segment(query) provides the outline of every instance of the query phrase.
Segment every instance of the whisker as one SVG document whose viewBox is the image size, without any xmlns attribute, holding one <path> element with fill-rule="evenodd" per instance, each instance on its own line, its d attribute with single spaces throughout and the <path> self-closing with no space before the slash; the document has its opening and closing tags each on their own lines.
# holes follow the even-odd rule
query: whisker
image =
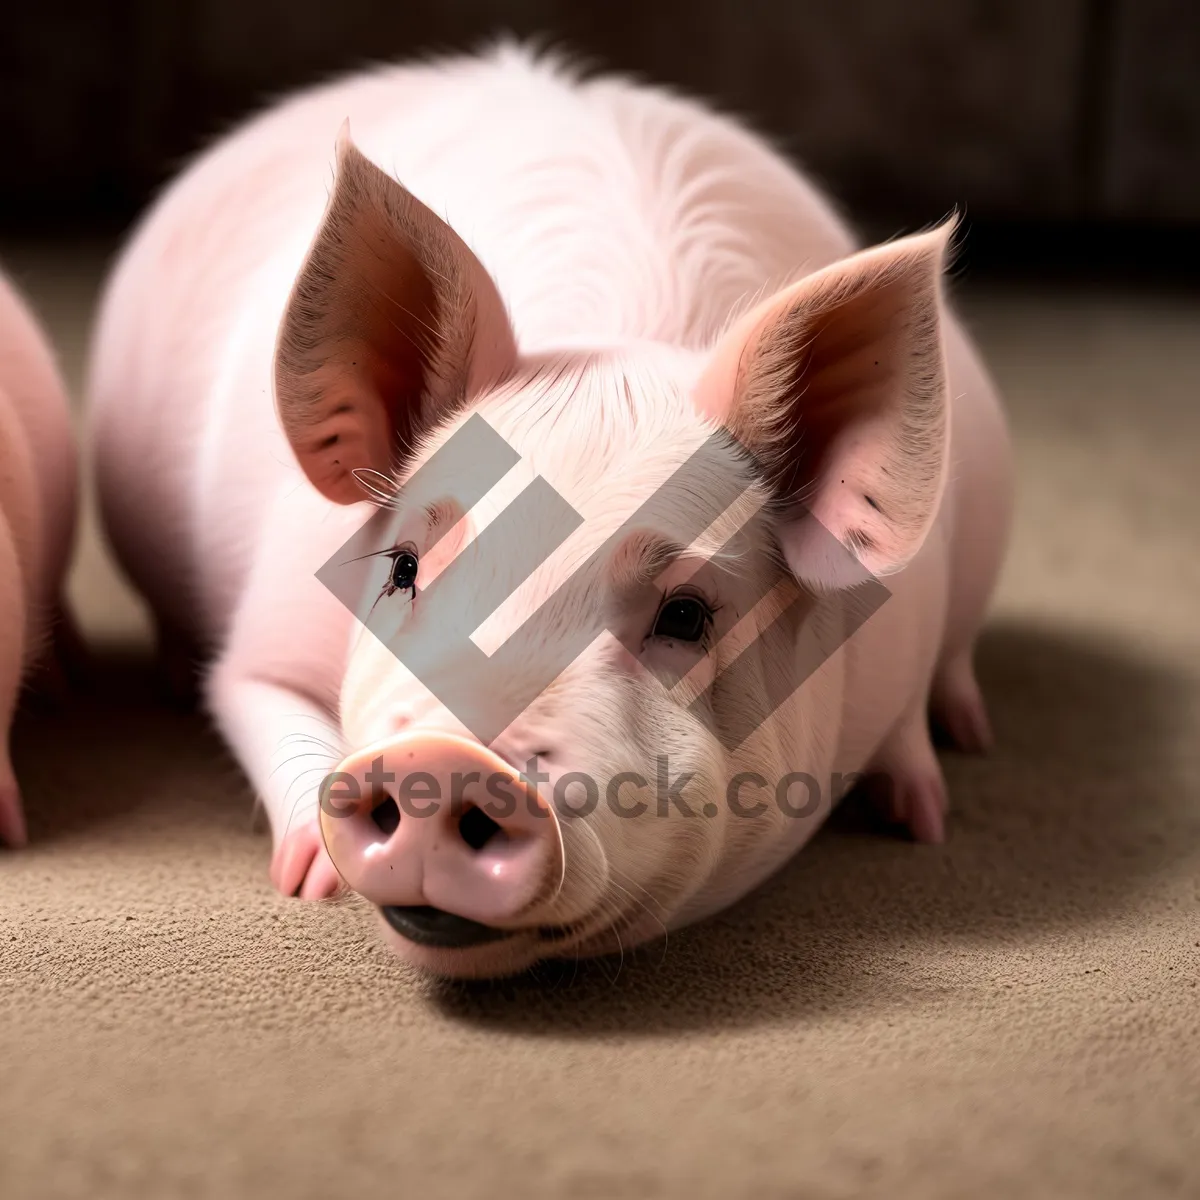
<svg viewBox="0 0 1200 1200">
<path fill-rule="evenodd" d="M 291 733 L 280 739 L 280 748 L 287 744 L 311 744 L 326 752 L 333 758 L 340 757 L 341 751 L 336 747 L 307 734 Z"/>
<path fill-rule="evenodd" d="M 290 719 L 315 721 L 320 725 L 336 739 L 340 741 L 342 734 L 341 728 L 330 719 L 311 712 L 297 712 L 287 714 Z"/>
<path fill-rule="evenodd" d="M 613 887 L 625 893 L 636 907 L 659 926 L 662 930 L 663 936 L 663 952 L 659 965 L 660 967 L 665 960 L 669 942 L 669 930 L 665 922 L 660 915 L 652 911 L 649 904 L 638 899 L 629 889 L 618 882 L 613 876 L 621 876 L 630 884 L 636 887 L 653 900 L 653 895 L 645 887 L 610 865 L 610 881 Z M 632 913 L 627 919 L 627 924 L 632 924 Z"/>
<path fill-rule="evenodd" d="M 269 778 L 273 778 L 278 771 L 295 761 L 306 758 L 320 757 L 325 760 L 328 764 L 333 765 L 334 761 L 327 752 L 321 750 L 319 751 L 309 751 L 297 753 L 290 756 L 278 764 L 270 773 Z"/>
</svg>

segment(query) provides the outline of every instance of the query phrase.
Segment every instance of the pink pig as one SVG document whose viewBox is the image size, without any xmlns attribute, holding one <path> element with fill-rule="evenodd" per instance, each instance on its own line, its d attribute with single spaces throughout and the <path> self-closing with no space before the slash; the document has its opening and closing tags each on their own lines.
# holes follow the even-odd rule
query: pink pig
<svg viewBox="0 0 1200 1200">
<path fill-rule="evenodd" d="M 76 501 L 76 448 L 63 385 L 49 347 L 34 318 L 7 280 L 0 274 L 0 734 L 0 845 L 21 846 L 27 838 L 20 793 L 11 763 L 8 736 L 21 685 L 35 666 L 56 668 L 53 646 L 66 647 L 69 629 L 60 593 L 70 552 Z"/>
<path fill-rule="evenodd" d="M 752 133 L 694 103 L 616 78 L 581 79 L 508 45 L 482 57 L 376 70 L 290 98 L 217 145 L 173 184 L 137 232 L 106 292 L 91 374 L 92 439 L 106 522 L 119 557 L 153 605 L 167 658 L 204 660 L 207 704 L 262 800 L 274 835 L 271 881 L 286 895 L 327 898 L 343 883 L 378 906 L 387 940 L 409 960 L 444 974 L 503 974 L 547 957 L 609 952 L 711 914 L 745 894 L 798 850 L 826 818 L 844 780 L 869 769 L 892 779 L 888 814 L 924 842 L 944 838 L 945 789 L 927 725 L 929 708 L 964 749 L 983 750 L 991 735 L 972 665 L 973 645 L 1003 553 L 1010 506 L 1009 438 L 995 392 L 941 293 L 951 225 L 863 251 L 813 187 Z M 864 622 L 854 612 L 875 576 L 891 593 Z"/>
</svg>

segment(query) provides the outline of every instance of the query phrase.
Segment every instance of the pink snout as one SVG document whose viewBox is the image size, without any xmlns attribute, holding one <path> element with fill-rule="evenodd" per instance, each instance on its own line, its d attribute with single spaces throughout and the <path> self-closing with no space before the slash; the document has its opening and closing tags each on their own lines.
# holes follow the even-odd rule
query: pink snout
<svg viewBox="0 0 1200 1200">
<path fill-rule="evenodd" d="M 382 908 L 391 925 L 412 939 L 446 945 L 484 939 L 465 930 L 468 923 L 507 928 L 557 894 L 564 865 L 557 818 L 512 766 L 484 746 L 466 738 L 438 732 L 407 733 L 349 755 L 322 786 L 319 822 L 329 856 L 349 887 Z"/>
</svg>

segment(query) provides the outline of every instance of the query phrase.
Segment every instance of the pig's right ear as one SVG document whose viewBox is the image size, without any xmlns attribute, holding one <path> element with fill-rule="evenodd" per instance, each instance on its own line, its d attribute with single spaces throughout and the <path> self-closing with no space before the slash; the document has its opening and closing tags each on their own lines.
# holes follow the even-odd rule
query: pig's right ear
<svg viewBox="0 0 1200 1200">
<path fill-rule="evenodd" d="M 280 422 L 308 479 L 326 497 L 344 505 L 369 498 L 354 472 L 366 469 L 386 474 L 400 468 L 423 433 L 469 397 L 503 378 L 515 363 L 516 349 L 510 324 L 495 284 L 471 250 L 444 221 L 355 149 L 345 124 L 338 139 L 336 180 L 325 216 L 289 299 L 278 336 L 275 359 L 275 395 Z"/>
</svg>

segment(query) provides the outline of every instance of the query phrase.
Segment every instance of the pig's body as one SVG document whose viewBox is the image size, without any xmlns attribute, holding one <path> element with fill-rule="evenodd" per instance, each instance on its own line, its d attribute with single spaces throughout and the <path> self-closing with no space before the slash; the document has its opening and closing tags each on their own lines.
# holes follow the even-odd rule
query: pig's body
<svg viewBox="0 0 1200 1200">
<path fill-rule="evenodd" d="M 217 718 L 265 801 L 278 845 L 299 819 L 311 819 L 313 800 L 293 767 L 276 777 L 284 738 L 316 732 L 339 754 L 382 729 L 349 730 L 336 716 L 355 619 L 312 575 L 362 524 L 370 507 L 332 505 L 307 481 L 281 429 L 272 398 L 272 362 L 284 307 L 329 198 L 333 141 L 344 118 L 366 157 L 400 180 L 469 242 L 504 298 L 522 356 L 664 344 L 696 358 L 752 300 L 852 252 L 852 236 L 810 186 L 754 136 L 688 102 L 609 78 L 583 84 L 512 49 L 482 59 L 383 70 L 305 93 L 255 121 L 207 154 L 170 189 L 136 236 L 108 291 L 92 364 L 92 417 L 104 515 L 118 555 L 156 609 L 161 625 L 219 654 L 209 689 Z M 804 692 L 823 689 L 801 761 L 772 764 L 820 776 L 890 765 L 891 745 L 924 716 L 931 687 L 942 694 L 949 719 L 978 727 L 969 652 L 1000 561 L 1008 515 L 1007 439 L 995 396 L 962 332 L 951 322 L 944 332 L 953 405 L 949 479 L 933 531 L 912 564 L 888 581 L 894 597 L 819 671 Z M 825 802 L 810 819 L 785 823 L 768 839 L 728 838 L 718 866 L 669 918 L 674 925 L 715 910 L 753 887 L 806 840 L 829 809 Z M 570 483 L 542 470 L 568 498 Z"/>
<path fill-rule="evenodd" d="M 0 274 L 0 735 L 0 843 L 24 841 L 24 825 L 8 754 L 7 735 L 23 677 L 46 654 L 55 620 L 61 618 L 60 593 L 70 549 L 76 494 L 75 446 L 64 389 L 47 342 L 33 317 L 7 280 Z"/>
</svg>

